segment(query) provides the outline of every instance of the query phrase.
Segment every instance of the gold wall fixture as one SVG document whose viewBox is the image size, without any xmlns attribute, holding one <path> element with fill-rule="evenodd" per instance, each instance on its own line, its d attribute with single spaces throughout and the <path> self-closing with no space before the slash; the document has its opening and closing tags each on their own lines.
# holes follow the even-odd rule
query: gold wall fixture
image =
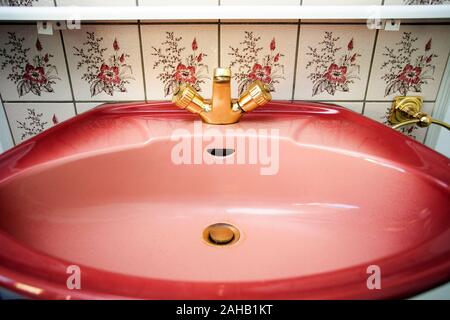
<svg viewBox="0 0 450 320">
<path fill-rule="evenodd" d="M 206 100 L 190 85 L 186 83 L 181 84 L 176 90 L 172 99 L 172 102 L 182 109 L 184 109 L 200 116 L 203 121 L 210 124 L 230 124 L 238 122 L 243 114 L 263 105 L 270 101 L 272 98 L 268 89 L 261 81 L 257 80 L 250 84 L 245 92 L 237 99 L 231 99 L 231 70 L 228 68 L 217 68 L 214 70 L 213 85 L 213 95 L 211 100 Z"/>
<path fill-rule="evenodd" d="M 436 119 L 434 119 L 430 116 L 422 111 L 423 101 L 422 97 L 416 96 L 399 96 L 394 98 L 392 105 L 390 114 L 388 119 L 393 129 L 397 129 L 407 125 L 414 124 L 420 127 L 427 127 L 433 123 L 444 127 L 450 130 L 450 125 L 446 123 Z"/>
</svg>

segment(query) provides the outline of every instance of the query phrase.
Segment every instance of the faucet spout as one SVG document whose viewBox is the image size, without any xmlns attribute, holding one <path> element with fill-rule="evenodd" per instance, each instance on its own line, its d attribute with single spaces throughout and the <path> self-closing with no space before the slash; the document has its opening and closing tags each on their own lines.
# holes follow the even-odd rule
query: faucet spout
<svg viewBox="0 0 450 320">
<path fill-rule="evenodd" d="M 174 95 L 172 102 L 181 108 L 199 115 L 204 122 L 211 124 L 231 124 L 239 121 L 243 113 L 248 112 L 256 108 L 265 104 L 271 100 L 271 95 L 267 88 L 262 82 L 258 81 L 252 82 L 238 100 L 231 99 L 231 70 L 228 68 L 217 68 L 214 70 L 213 83 L 213 95 L 210 101 L 204 99 L 193 87 L 188 84 L 182 83 Z"/>
</svg>

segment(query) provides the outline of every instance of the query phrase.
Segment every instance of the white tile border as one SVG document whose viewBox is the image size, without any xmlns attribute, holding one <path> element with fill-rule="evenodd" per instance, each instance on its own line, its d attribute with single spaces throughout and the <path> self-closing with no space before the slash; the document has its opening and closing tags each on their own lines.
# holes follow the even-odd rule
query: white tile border
<svg viewBox="0 0 450 320">
<path fill-rule="evenodd" d="M 181 5 L 175 10 L 169 5 L 163 6 L 122 6 L 120 10 L 115 7 L 102 7 L 102 9 L 94 10 L 90 7 L 28 7 L 24 8 L 14 7 L 0 7 L 0 20 L 9 21 L 39 21 L 72 20 L 76 17 L 80 21 L 86 20 L 91 21 L 131 20 L 135 19 L 160 20 L 189 19 L 195 20 L 202 19 L 341 19 L 433 19 L 450 18 L 450 5 L 430 6 L 424 6 L 419 11 L 413 6 L 349 5 L 337 5 L 323 6 L 319 5 L 303 6 L 296 5 L 282 6 L 273 5 L 249 6 L 210 6 L 206 5 L 198 6 Z"/>
</svg>

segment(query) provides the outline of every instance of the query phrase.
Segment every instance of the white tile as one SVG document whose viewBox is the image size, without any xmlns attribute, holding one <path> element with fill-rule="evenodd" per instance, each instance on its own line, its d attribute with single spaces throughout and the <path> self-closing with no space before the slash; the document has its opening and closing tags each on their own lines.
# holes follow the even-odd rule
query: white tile
<svg viewBox="0 0 450 320">
<path fill-rule="evenodd" d="M 390 126 L 388 120 L 388 116 L 390 112 L 391 106 L 391 102 L 380 103 L 366 102 L 364 110 L 364 115 L 372 119 L 387 125 Z M 403 133 L 423 143 L 424 141 L 427 130 L 427 128 L 421 128 L 415 125 L 409 125 L 411 126 L 406 126 L 400 129 Z M 422 111 L 429 114 L 432 114 L 434 103 L 424 103 Z"/>
<path fill-rule="evenodd" d="M 90 101 L 141 100 L 145 99 L 143 84 L 142 66 L 140 52 L 138 26 L 134 25 L 84 25 L 80 31 L 65 30 L 63 34 L 74 92 L 76 100 Z"/>
<path fill-rule="evenodd" d="M 287 6 L 285 5 L 294 6 L 299 6 L 302 0 L 275 0 L 277 1 L 271 0 L 221 0 L 220 3 L 221 6 L 272 6 Z M 266 22 L 277 23 L 281 22 L 285 23 L 289 22 L 292 23 L 296 23 L 299 19 L 272 19 L 269 11 L 264 19 L 221 19 L 222 22 L 243 23 L 257 23 Z M 248 16 L 251 16 L 250 12 Z"/>
<path fill-rule="evenodd" d="M 297 25 L 274 25 L 221 25 L 221 65 L 224 67 L 231 67 L 233 75 L 232 88 L 233 96 L 239 96 L 252 81 L 257 79 L 261 80 L 271 88 L 273 99 L 284 100 L 288 100 L 292 98 L 292 92 L 294 72 L 296 42 L 297 36 Z"/>
<path fill-rule="evenodd" d="M 83 0 L 56 0 L 57 6 L 136 6 L 136 0 Z"/>
<path fill-rule="evenodd" d="M 227 5 L 231 5 L 235 6 L 240 5 L 248 6 L 253 5 L 266 5 L 264 6 L 271 5 L 300 5 L 300 0 L 276 0 L 278 1 L 270 0 L 221 0 L 219 4 L 223 6 Z"/>
<path fill-rule="evenodd" d="M 0 6 L 54 6 L 54 1 L 52 0 L 6 0 L 0 2 Z"/>
<path fill-rule="evenodd" d="M 187 5 L 192 6 L 199 5 L 203 6 L 212 5 L 217 6 L 219 1 L 217 0 L 190 0 L 188 4 L 185 0 L 167 0 L 163 1 L 153 0 L 139 0 L 139 6 L 185 6 Z"/>
<path fill-rule="evenodd" d="M 435 100 L 450 49 L 449 35 L 450 31 L 450 26 L 414 25 L 401 26 L 400 32 L 379 31 L 377 46 L 372 67 L 367 100 L 392 100 L 394 96 L 409 95 L 420 95 L 426 100 Z"/>
<path fill-rule="evenodd" d="M 56 103 L 5 103 L 5 107 L 9 122 L 13 135 L 15 143 L 17 144 L 32 137 L 41 132 L 65 120 L 75 116 L 74 107 L 73 103 Z"/>
<path fill-rule="evenodd" d="M 297 66 L 297 74 L 295 88 L 295 99 L 320 100 L 363 100 L 367 83 L 375 35 L 375 31 L 367 29 L 365 25 L 302 25 L 300 31 L 300 37 Z"/>
<path fill-rule="evenodd" d="M 185 5 L 194 6 L 219 6 L 219 0 L 192 0 L 187 3 L 186 0 L 167 0 L 163 1 L 155 0 L 139 0 L 139 6 L 152 6 L 156 7 L 161 6 L 187 6 Z M 177 23 L 212 22 L 218 22 L 218 19 L 170 19 L 172 20 L 154 19 L 150 20 L 142 19 L 141 22 L 165 23 Z M 174 10 L 178 10 L 178 8 L 174 8 Z"/>
<path fill-rule="evenodd" d="M 99 102 L 91 103 L 93 102 L 85 103 L 80 103 L 78 102 L 75 104 L 76 108 L 77 114 L 81 114 L 82 113 L 90 110 L 100 105 L 105 104 L 103 103 L 97 103 Z"/>
<path fill-rule="evenodd" d="M 4 101 L 15 100 L 29 101 L 30 100 L 70 100 L 72 99 L 60 34 L 55 32 L 52 36 L 42 35 L 38 37 L 36 25 L 4 25 L 0 27 L 0 60 L 1 64 L 0 83 L 0 92 Z"/>
<path fill-rule="evenodd" d="M 382 1 L 383 0 L 303 0 L 303 5 L 381 5 Z"/>
<path fill-rule="evenodd" d="M 215 25 L 141 25 L 144 61 L 146 83 L 147 89 L 147 98 L 151 100 L 170 100 L 174 89 L 180 81 L 188 82 L 192 85 L 206 98 L 210 98 L 212 85 L 211 80 L 213 69 L 218 66 L 218 27 Z"/>
</svg>

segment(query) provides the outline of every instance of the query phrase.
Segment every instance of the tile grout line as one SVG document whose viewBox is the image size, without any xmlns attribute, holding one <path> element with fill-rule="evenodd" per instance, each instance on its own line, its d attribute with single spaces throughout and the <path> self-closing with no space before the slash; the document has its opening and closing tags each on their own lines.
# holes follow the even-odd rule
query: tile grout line
<svg viewBox="0 0 450 320">
<path fill-rule="evenodd" d="M 9 130 L 11 136 L 11 140 L 12 140 L 14 146 L 17 145 L 13 134 L 12 129 L 9 118 L 8 117 L 8 113 L 7 115 L 5 103 L 0 93 L 0 102 L 2 105 L 3 110 L 5 115 L 6 120 Z M 5 149 L 4 151 L 6 151 Z"/>
<path fill-rule="evenodd" d="M 62 32 L 62 30 L 59 30 L 61 45 L 62 45 L 64 60 L 65 60 L 67 76 L 68 76 L 70 90 L 72 98 L 73 107 L 75 112 L 75 115 L 79 115 L 78 114 L 76 106 L 76 101 L 74 93 L 71 75 L 70 71 L 69 66 L 66 48 L 63 35 Z"/>
<path fill-rule="evenodd" d="M 297 76 L 297 68 L 299 52 L 299 46 L 301 30 L 301 21 L 299 18 L 298 22 L 296 36 L 296 45 L 294 61 L 294 72 L 292 88 L 291 101 L 293 101 L 295 97 L 295 93 Z"/>
<path fill-rule="evenodd" d="M 217 24 L 218 32 L 218 57 L 217 59 L 218 63 L 218 67 L 222 67 L 221 64 L 221 45 L 221 20 L 219 19 Z M 219 1 L 219 6 L 220 4 L 220 0 Z"/>
<path fill-rule="evenodd" d="M 365 112 L 365 110 L 367 100 L 367 96 L 370 83 L 370 80 L 372 72 L 373 67 L 373 63 L 375 56 L 378 39 L 379 34 L 379 30 L 377 29 L 375 34 L 373 47 L 372 50 L 371 59 L 369 65 L 370 67 L 368 73 L 366 86 L 364 96 L 363 103 L 363 107 L 361 113 L 363 116 Z"/>
<path fill-rule="evenodd" d="M 148 99 L 147 90 L 146 79 L 145 70 L 144 55 L 143 51 L 142 34 L 140 20 L 138 22 L 138 28 L 139 44 L 140 50 L 141 66 L 143 82 L 144 98 L 146 102 Z M 137 1 L 139 0 L 135 0 Z"/>
</svg>

